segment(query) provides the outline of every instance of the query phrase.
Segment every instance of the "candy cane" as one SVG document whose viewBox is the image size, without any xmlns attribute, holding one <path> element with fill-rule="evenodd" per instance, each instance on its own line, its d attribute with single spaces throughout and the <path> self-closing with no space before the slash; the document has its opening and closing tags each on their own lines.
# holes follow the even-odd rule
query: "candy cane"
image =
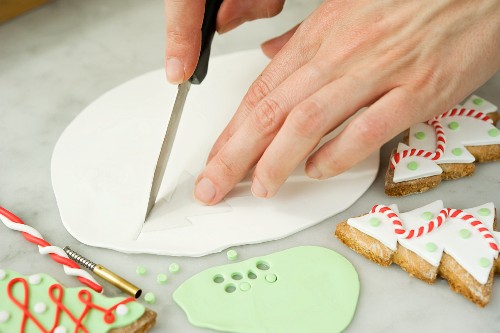
<svg viewBox="0 0 500 333">
<path fill-rule="evenodd" d="M 58 247 L 54 246 L 47 242 L 37 230 L 27 225 L 18 217 L 2 207 L 0 207 L 0 219 L 5 226 L 13 230 L 20 231 L 25 239 L 32 243 L 37 244 L 41 255 L 49 254 L 53 260 L 60 264 L 62 263 L 65 274 L 72 276 L 76 276 L 80 282 L 84 284 L 98 292 L 102 292 L 103 289 L 101 285 L 97 283 L 89 273 L 81 269 L 74 261 L 70 260 L 64 250 Z"/>
<path fill-rule="evenodd" d="M 446 140 L 442 125 L 440 124 L 439 120 L 445 117 L 454 116 L 463 116 L 470 117 L 493 124 L 493 120 L 487 115 L 474 109 L 454 108 L 428 121 L 427 124 L 433 126 L 436 134 L 436 150 L 432 152 L 421 149 L 417 149 L 413 148 L 396 153 L 391 159 L 391 168 L 394 169 L 397 164 L 404 158 L 410 156 L 419 156 L 433 160 L 439 159 L 444 153 Z"/>
<path fill-rule="evenodd" d="M 395 233 L 399 235 L 399 237 L 406 239 L 410 239 L 414 237 L 419 237 L 430 232 L 435 229 L 439 228 L 448 217 L 461 219 L 467 222 L 478 231 L 489 244 L 490 248 L 497 252 L 499 251 L 498 244 L 489 230 L 483 223 L 472 216 L 461 210 L 448 208 L 442 209 L 436 218 L 429 221 L 427 224 L 415 229 L 406 230 L 403 226 L 399 216 L 387 206 L 383 205 L 376 205 L 372 208 L 371 213 L 380 213 L 387 217 L 393 225 Z"/>
</svg>

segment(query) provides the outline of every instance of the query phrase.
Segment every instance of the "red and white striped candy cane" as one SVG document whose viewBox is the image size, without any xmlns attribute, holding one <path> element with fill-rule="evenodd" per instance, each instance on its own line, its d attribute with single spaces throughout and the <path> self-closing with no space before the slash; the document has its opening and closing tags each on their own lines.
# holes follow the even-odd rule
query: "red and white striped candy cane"
<svg viewBox="0 0 500 333">
<path fill-rule="evenodd" d="M 489 123 L 493 123 L 493 121 L 488 115 L 474 109 L 468 109 L 464 108 L 458 109 L 459 108 L 454 108 L 436 117 L 435 119 L 439 120 L 439 119 L 450 116 L 461 116 L 472 117 L 476 119 L 484 121 Z"/>
<path fill-rule="evenodd" d="M 396 153 L 391 159 L 391 167 L 393 170 L 400 161 L 403 158 L 411 156 L 420 156 L 432 160 L 436 160 L 440 158 L 444 153 L 446 141 L 445 134 L 442 126 L 437 117 L 436 117 L 426 123 L 430 125 L 434 128 L 436 135 L 436 148 L 434 152 L 431 152 L 426 150 L 413 148 Z"/>
<path fill-rule="evenodd" d="M 400 237 L 406 239 L 410 239 L 414 237 L 419 237 L 430 232 L 435 229 L 439 228 L 448 217 L 454 218 L 458 218 L 467 222 L 478 231 L 488 243 L 491 249 L 498 252 L 499 248 L 498 244 L 489 230 L 483 223 L 472 216 L 461 210 L 446 208 L 442 209 L 436 218 L 430 220 L 427 224 L 414 229 L 406 230 L 403 226 L 399 216 L 387 206 L 383 205 L 376 205 L 372 208 L 371 213 L 380 213 L 387 217 L 393 225 L 395 233 Z"/>
<path fill-rule="evenodd" d="M 75 262 L 68 258 L 67 254 L 60 248 L 52 245 L 43 239 L 42 235 L 35 229 L 27 225 L 18 217 L 9 211 L 2 207 L 0 207 L 0 219 L 5 226 L 13 230 L 20 231 L 25 239 L 32 243 L 38 245 L 39 253 L 44 255 L 49 254 L 53 260 L 62 265 L 66 274 L 72 276 L 76 276 L 80 282 L 98 292 L 102 292 L 103 289 L 101 285 L 97 283 L 89 273 L 81 269 Z"/>
</svg>

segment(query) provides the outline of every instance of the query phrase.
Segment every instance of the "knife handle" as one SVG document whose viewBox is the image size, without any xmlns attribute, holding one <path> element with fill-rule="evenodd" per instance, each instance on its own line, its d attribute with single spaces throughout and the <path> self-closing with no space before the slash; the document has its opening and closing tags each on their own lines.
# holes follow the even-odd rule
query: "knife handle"
<svg viewBox="0 0 500 333">
<path fill-rule="evenodd" d="M 200 54 L 197 66 L 194 72 L 189 81 L 194 84 L 200 84 L 204 79 L 207 73 L 210 53 L 211 49 L 211 45 L 216 29 L 216 22 L 217 14 L 223 0 L 206 0 L 205 7 L 204 17 L 202 25 L 201 47 Z"/>
</svg>

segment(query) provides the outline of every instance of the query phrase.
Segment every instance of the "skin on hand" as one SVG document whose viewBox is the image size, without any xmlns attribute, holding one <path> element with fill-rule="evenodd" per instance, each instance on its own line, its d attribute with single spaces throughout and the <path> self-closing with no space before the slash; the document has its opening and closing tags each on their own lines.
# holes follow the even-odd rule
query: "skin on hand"
<svg viewBox="0 0 500 333">
<path fill-rule="evenodd" d="M 171 83 L 179 84 L 185 81 L 191 77 L 195 70 L 200 52 L 201 44 L 201 28 L 203 19 L 205 4 L 205 0 L 165 0 L 166 30 L 166 54 L 165 63 L 167 78 Z M 218 13 L 216 25 L 218 33 L 224 33 L 231 30 L 245 22 L 261 18 L 265 18 L 274 16 L 281 12 L 285 0 L 224 0 L 222 3 Z"/>
<path fill-rule="evenodd" d="M 258 197 L 272 197 L 300 162 L 307 157 L 306 172 L 311 178 L 324 179 L 337 175 L 363 160 L 389 140 L 413 124 L 422 121 L 446 111 L 490 78 L 500 68 L 500 0 L 453 0 L 373 1 L 369 0 L 351 1 L 332 0 L 325 2 L 293 32 L 288 33 L 263 45 L 265 53 L 273 57 L 272 61 L 250 87 L 233 118 L 215 143 L 206 166 L 198 178 L 195 190 L 195 198 L 208 205 L 218 203 L 254 166 L 252 193 Z M 366 110 L 353 118 L 340 134 L 311 154 L 322 138 L 366 105 Z"/>
</svg>

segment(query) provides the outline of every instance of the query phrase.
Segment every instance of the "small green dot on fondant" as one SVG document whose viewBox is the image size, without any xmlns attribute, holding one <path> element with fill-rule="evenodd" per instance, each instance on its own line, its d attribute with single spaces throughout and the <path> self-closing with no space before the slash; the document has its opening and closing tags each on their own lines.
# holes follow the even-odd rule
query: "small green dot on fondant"
<svg viewBox="0 0 500 333">
<path fill-rule="evenodd" d="M 239 289 L 243 291 L 247 291 L 251 289 L 251 285 L 247 282 L 241 282 L 243 283 L 239 284 Z"/>
<path fill-rule="evenodd" d="M 458 122 L 451 122 L 448 124 L 448 128 L 452 130 L 456 130 L 460 127 Z"/>
<path fill-rule="evenodd" d="M 424 140 L 426 136 L 425 133 L 420 131 L 420 132 L 415 133 L 415 138 L 419 140 Z"/>
<path fill-rule="evenodd" d="M 275 274 L 271 273 L 272 274 L 267 274 L 265 277 L 266 281 L 272 283 L 276 282 L 277 280 L 277 276 Z"/>
<path fill-rule="evenodd" d="M 227 256 L 228 260 L 234 261 L 235 260 L 238 258 L 238 254 L 237 251 L 233 250 L 229 250 L 228 252 L 227 250 Z"/>
<path fill-rule="evenodd" d="M 471 232 L 469 230 L 465 229 L 461 229 L 459 232 L 460 237 L 464 239 L 466 239 L 470 237 L 471 236 Z"/>
<path fill-rule="evenodd" d="M 483 100 L 480 98 L 477 98 L 473 99 L 473 104 L 477 105 L 481 105 L 483 104 Z"/>
<path fill-rule="evenodd" d="M 491 212 L 490 209 L 484 207 L 480 209 L 479 209 L 478 213 L 480 214 L 478 215 L 485 216 L 489 216 Z"/>
<path fill-rule="evenodd" d="M 426 246 L 426 250 L 429 252 L 435 252 L 437 249 L 437 245 L 435 243 L 431 242 L 430 242 L 425 245 Z"/>
<path fill-rule="evenodd" d="M 380 219 L 376 217 L 373 217 L 369 219 L 369 222 L 371 226 L 376 227 L 380 225 L 381 223 Z"/>
<path fill-rule="evenodd" d="M 495 129 L 491 129 L 488 131 L 488 135 L 492 137 L 497 137 L 500 133 L 500 131 L 498 129 L 494 128 Z"/>
<path fill-rule="evenodd" d="M 432 220 L 432 219 L 434 216 L 435 215 L 431 212 L 423 212 L 421 216 L 424 220 L 428 221 Z"/>
<path fill-rule="evenodd" d="M 156 299 L 155 295 L 151 292 L 149 292 L 144 296 L 144 300 L 149 304 L 151 304 L 155 303 Z"/>
<path fill-rule="evenodd" d="M 137 274 L 140 275 L 145 275 L 147 273 L 147 269 L 143 266 L 137 266 L 136 271 Z"/>
<path fill-rule="evenodd" d="M 483 257 L 479 259 L 479 264 L 481 267 L 485 267 L 485 268 L 490 266 L 491 263 L 489 259 L 484 257 Z"/>
<path fill-rule="evenodd" d="M 180 269 L 180 268 L 179 264 L 175 263 L 173 263 L 169 265 L 169 271 L 172 273 L 178 273 Z"/>
<path fill-rule="evenodd" d="M 168 280 L 168 278 L 166 274 L 161 273 L 157 275 L 157 282 L 160 284 L 165 284 Z"/>
<path fill-rule="evenodd" d="M 412 171 L 417 170 L 418 168 L 418 163 L 414 161 L 412 161 L 413 162 L 409 162 L 407 165 L 407 168 Z"/>
<path fill-rule="evenodd" d="M 456 156 L 461 156 L 463 154 L 463 150 L 460 148 L 455 148 L 452 150 L 452 154 Z"/>
</svg>

